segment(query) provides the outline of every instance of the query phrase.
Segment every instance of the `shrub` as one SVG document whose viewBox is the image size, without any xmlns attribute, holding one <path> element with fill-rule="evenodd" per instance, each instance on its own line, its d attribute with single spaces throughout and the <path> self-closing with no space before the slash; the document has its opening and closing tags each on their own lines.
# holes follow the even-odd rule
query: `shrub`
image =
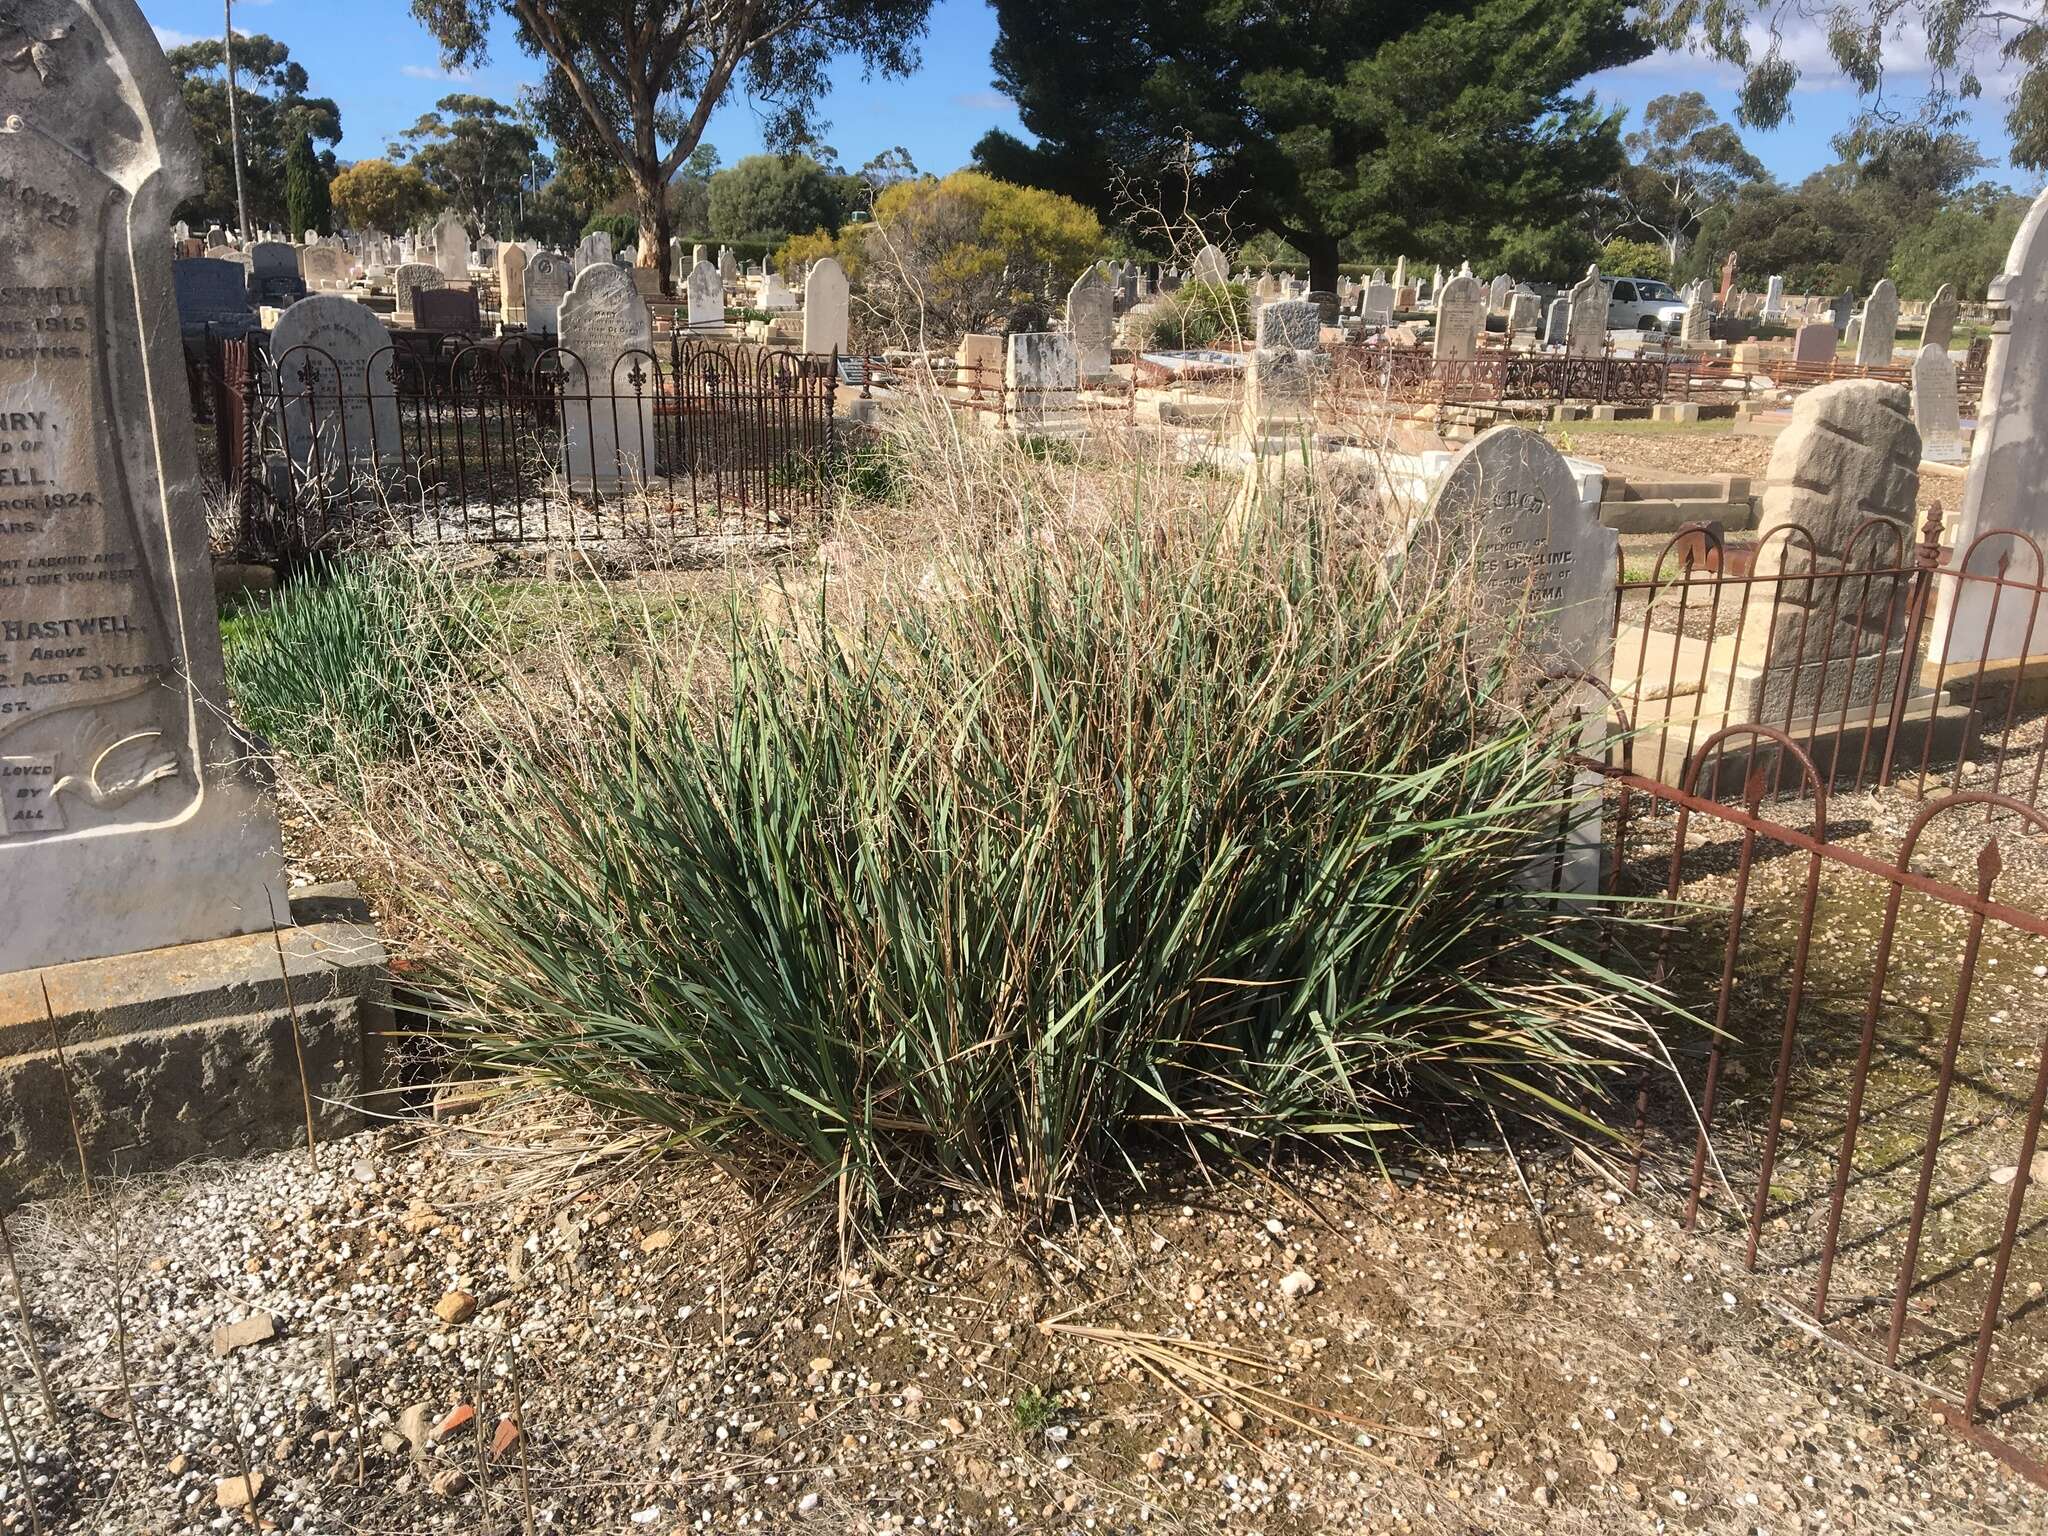
<svg viewBox="0 0 2048 1536">
<path fill-rule="evenodd" d="M 795 1153 L 867 1216 L 936 1180 L 971 1181 L 1039 1212 L 1103 1165 L 1138 1165 L 1147 1138 L 1251 1150 L 1285 1138 L 1367 1145 L 1442 1104 L 1484 1101 L 1562 1117 L 1639 1027 L 1607 972 L 1573 952 L 1562 917 L 1524 890 L 1533 850 L 1556 819 L 1561 733 L 1517 708 L 1524 690 L 1498 662 L 1467 666 L 1455 581 L 1390 594 L 1379 544 L 1334 552 L 1329 528 L 1304 519 L 1249 528 L 1241 543 L 1135 516 L 1097 541 L 1051 549 L 1025 539 L 872 599 L 856 620 L 825 622 L 822 593 L 791 593 L 778 613 L 734 606 L 720 677 L 663 677 L 600 708 L 585 740 L 533 732 L 453 813 L 438 922 L 447 1015 L 483 1070 L 522 1072 L 736 1159 Z"/>
<path fill-rule="evenodd" d="M 809 156 L 754 155 L 710 178 L 708 208 L 710 227 L 721 240 L 747 239 L 777 243 L 794 233 L 820 228 L 836 230 L 847 215 L 840 180 Z"/>
<path fill-rule="evenodd" d="M 472 661 L 486 630 L 483 601 L 475 588 L 432 565 L 390 555 L 343 557 L 323 562 L 228 620 L 223 627 L 227 680 L 239 719 L 276 748 L 334 782 L 353 784 L 364 767 L 412 755 L 432 743 L 455 710 L 454 687 L 476 680 Z"/>
<path fill-rule="evenodd" d="M 939 181 L 929 178 L 892 184 L 877 197 L 872 223 L 858 228 L 859 239 L 841 241 L 841 259 L 858 283 L 875 325 L 898 337 L 943 340 L 995 328 L 1014 305 L 1047 292 L 1061 293 L 1102 252 L 1103 232 L 1096 215 L 1072 200 L 1052 192 L 1009 184 L 975 171 L 959 171 Z"/>
<path fill-rule="evenodd" d="M 1149 345 L 1160 350 L 1204 349 L 1246 338 L 1250 333 L 1250 311 L 1248 294 L 1240 284 L 1187 283 L 1163 300 L 1161 309 L 1153 321 Z"/>
<path fill-rule="evenodd" d="M 1659 243 L 1617 237 L 1606 242 L 1600 249 L 1598 264 L 1602 275 L 1620 278 L 1644 278 L 1668 281 L 1673 277 L 1667 250 Z"/>
<path fill-rule="evenodd" d="M 610 214 L 599 213 L 585 221 L 579 238 L 602 232 L 609 235 L 615 255 L 637 247 L 641 227 L 636 216 L 628 213 Z"/>
<path fill-rule="evenodd" d="M 775 250 L 773 257 L 774 270 L 793 282 L 794 276 L 803 265 L 837 254 L 837 240 L 833 234 L 822 228 L 807 234 L 792 235 Z"/>
</svg>

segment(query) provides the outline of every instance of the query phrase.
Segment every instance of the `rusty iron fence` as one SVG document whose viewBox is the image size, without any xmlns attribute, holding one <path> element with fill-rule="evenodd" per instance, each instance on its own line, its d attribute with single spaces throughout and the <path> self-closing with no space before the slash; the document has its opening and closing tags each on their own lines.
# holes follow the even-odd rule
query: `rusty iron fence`
<svg viewBox="0 0 2048 1536">
<path fill-rule="evenodd" d="M 1938 509 L 1924 523 L 1917 540 L 1899 523 L 1869 518 L 1834 552 L 1796 524 L 1772 528 L 1751 548 L 1732 548 L 1716 524 L 1691 524 L 1668 539 L 1646 574 L 1617 573 L 1612 687 L 1633 723 L 1632 756 L 1646 774 L 1673 784 L 1692 768 L 1699 743 L 1733 724 L 1764 722 L 1804 747 L 1831 791 L 1901 788 L 1916 796 L 1980 788 L 2040 805 L 2048 759 L 2039 714 L 2048 701 L 2048 565 L 2036 540 L 2017 531 L 1986 531 L 1960 552 L 1946 548 Z M 1772 758 L 1768 789 L 1774 798 L 1798 782 L 1776 741 L 1722 737 L 1713 758 L 1699 769 L 1705 794 L 1739 795 L 1752 757 Z"/>
<path fill-rule="evenodd" d="M 1938 510 L 1914 539 L 1896 524 L 1867 521 L 1831 559 L 1805 528 L 1778 529 L 1752 550 L 1733 550 L 1709 524 L 1673 536 L 1649 573 L 1617 584 L 1615 679 L 1577 678 L 1605 698 L 1607 736 L 1570 759 L 1603 782 L 1608 810 L 1602 890 L 1670 902 L 1650 974 L 1699 1025 L 1673 1044 L 1672 1072 L 1645 1073 L 1622 1119 L 1633 1191 L 1654 1184 L 1686 1227 L 1723 1233 L 1745 1269 L 1771 1276 L 1778 1313 L 1818 1339 L 1911 1383 L 1955 1432 L 2048 1487 L 2048 1144 L 2048 900 L 2048 808 L 2042 802 L 2044 691 L 2044 569 L 2038 544 L 2016 531 L 1987 532 L 1959 550 L 1943 546 Z M 1715 638 L 1724 656 L 1737 653 L 1752 634 L 1746 711 L 1705 644 L 1657 651 L 1651 635 Z"/>
<path fill-rule="evenodd" d="M 437 338 L 397 333 L 364 365 L 306 346 L 273 359 L 258 339 L 219 341 L 209 370 L 221 477 L 238 513 L 243 553 L 261 558 L 363 542 L 527 544 L 619 540 L 684 540 L 716 535 L 782 533 L 816 526 L 827 512 L 836 446 L 833 423 L 836 360 L 677 335 L 593 369 L 575 354 L 536 337 L 445 347 Z"/>
</svg>

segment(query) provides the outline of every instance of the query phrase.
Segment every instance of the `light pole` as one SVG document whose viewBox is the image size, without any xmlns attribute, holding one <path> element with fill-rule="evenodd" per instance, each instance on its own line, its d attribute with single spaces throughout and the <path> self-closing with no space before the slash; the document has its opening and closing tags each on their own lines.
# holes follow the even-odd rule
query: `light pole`
<svg viewBox="0 0 2048 1536">
<path fill-rule="evenodd" d="M 249 230 L 239 132 L 235 66 L 233 56 L 232 0 L 224 0 L 224 60 L 226 73 L 232 156 L 235 178 L 238 226 L 244 243 L 248 242 Z"/>
</svg>

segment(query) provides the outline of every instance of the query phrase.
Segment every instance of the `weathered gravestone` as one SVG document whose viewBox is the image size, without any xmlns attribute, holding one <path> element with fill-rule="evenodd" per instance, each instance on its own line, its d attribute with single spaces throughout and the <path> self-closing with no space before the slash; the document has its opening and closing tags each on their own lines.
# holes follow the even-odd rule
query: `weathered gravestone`
<svg viewBox="0 0 2048 1536">
<path fill-rule="evenodd" d="M 274 387 L 282 404 L 287 449 L 296 471 L 328 481 L 347 476 L 358 465 L 395 461 L 400 455 L 400 422 L 389 333 L 379 318 L 362 304 L 342 295 L 315 294 L 288 309 L 271 332 L 269 349 L 275 372 Z"/>
<path fill-rule="evenodd" d="M 1435 360 L 1460 362 L 1472 360 L 1476 355 L 1478 338 L 1485 323 L 1486 293 L 1470 273 L 1461 273 L 1444 283 L 1437 305 L 1433 355 Z"/>
<path fill-rule="evenodd" d="M 1712 309 L 1703 284 L 1695 287 L 1688 295 L 1681 327 L 1681 341 L 1688 345 L 1701 347 L 1711 342 Z"/>
<path fill-rule="evenodd" d="M 1229 265 L 1222 252 L 1212 245 L 1204 245 L 1192 263 L 1188 279 L 1190 283 L 1226 284 L 1229 280 Z"/>
<path fill-rule="evenodd" d="M 1618 538 L 1586 503 L 1564 458 L 1541 434 L 1519 426 L 1498 426 L 1483 433 L 1458 453 L 1435 492 L 1418 530 L 1417 548 L 1439 562 L 1471 559 L 1475 642 L 1489 653 L 1512 641 L 1528 665 L 1538 673 L 1584 674 L 1606 682 L 1611 664 L 1614 578 Z M 1598 889 L 1601 857 L 1600 794 L 1598 775 L 1578 775 L 1573 811 L 1563 835 L 1561 889 L 1579 893 Z M 1598 736 L 1606 711 L 1596 688 L 1584 684 L 1577 690 L 1591 736 Z M 1547 887 L 1551 870 L 1547 862 L 1537 878 Z"/>
<path fill-rule="evenodd" d="M 1514 286 L 1512 280 L 1506 273 L 1495 275 L 1487 286 L 1487 304 L 1489 313 L 1504 313 Z"/>
<path fill-rule="evenodd" d="M 1078 357 L 1071 337 L 1063 333 L 1041 332 L 1016 332 L 1008 335 L 1004 382 L 1012 424 L 1025 431 L 1039 432 L 1068 426 L 1076 406 L 1079 381 Z"/>
<path fill-rule="evenodd" d="M 968 333 L 962 337 L 956 352 L 956 381 L 971 389 L 976 398 L 1000 388 L 1003 376 L 1005 351 L 1004 338 L 990 334 Z"/>
<path fill-rule="evenodd" d="M 1937 291 L 1929 306 L 1922 333 L 1923 344 L 1939 345 L 1945 352 L 1951 344 L 1955 327 L 1959 314 L 1959 304 L 1952 285 L 1943 283 Z"/>
<path fill-rule="evenodd" d="M 1845 335 L 1854 316 L 1855 302 L 1853 290 L 1846 290 L 1832 301 L 1830 318 L 1838 337 Z"/>
<path fill-rule="evenodd" d="M 719 330 L 725 324 L 725 283 L 717 267 L 706 261 L 699 261 L 691 270 L 686 281 L 687 323 L 692 330 Z"/>
<path fill-rule="evenodd" d="M 1774 275 L 1769 278 L 1762 308 L 1762 318 L 1767 322 L 1777 322 L 1782 318 L 1783 310 L 1784 278 L 1780 275 Z"/>
<path fill-rule="evenodd" d="M 231 727 L 168 248 L 159 236 L 177 203 L 199 191 L 203 163 L 159 43 L 132 0 L 75 0 L 39 7 L 33 66 L 0 77 L 0 286 L 23 327 L 0 340 L 0 727 L 0 878 L 9 894 L 0 933 L 0 1186 L 13 1192 L 73 1176 L 82 1155 L 101 1176 L 202 1154 L 227 1155 L 304 1134 L 291 1019 L 280 1004 L 273 922 L 292 922 L 275 813 L 251 752 Z M 307 1077 L 327 1135 L 356 1121 L 328 1100 L 367 1088 L 364 1010 L 381 957 L 365 932 L 338 966 L 310 955 L 322 932 L 287 928 L 281 937 L 299 1000 Z"/>
<path fill-rule="evenodd" d="M 2002 276 L 1993 279 L 1988 295 L 1993 328 L 1954 541 L 1956 559 L 1975 575 L 1990 576 L 2005 558 L 2010 579 L 2032 583 L 2047 577 L 2024 539 L 1984 536 L 2008 529 L 2048 546 L 2048 341 L 2048 192 L 2032 205 L 2012 243 Z M 1939 580 L 1930 657 L 1950 662 L 2001 661 L 2048 653 L 2048 601 L 2036 608 L 2028 596 L 1984 581 L 1962 582 Z"/>
<path fill-rule="evenodd" d="M 644 484 L 655 463 L 654 405 L 656 389 L 651 314 L 627 271 L 607 262 L 581 270 L 560 308 L 560 330 L 566 375 L 563 401 L 568 475 L 572 489 L 582 492 Z"/>
<path fill-rule="evenodd" d="M 256 326 L 257 318 L 249 299 L 247 271 L 239 261 L 197 258 L 174 262 L 173 272 L 180 329 L 195 331 L 210 329 L 237 336 Z"/>
<path fill-rule="evenodd" d="M 313 291 L 332 291 L 346 286 L 350 276 L 350 263 L 347 251 L 336 242 L 307 245 L 299 254 L 300 273 L 308 288 Z"/>
<path fill-rule="evenodd" d="M 525 277 L 529 254 L 518 242 L 507 242 L 498 250 L 496 263 L 499 280 L 499 317 L 501 325 L 525 324 Z"/>
<path fill-rule="evenodd" d="M 1519 285 L 1509 298 L 1506 322 L 1508 339 L 1511 346 L 1534 346 L 1542 317 L 1542 300 L 1534 290 Z"/>
<path fill-rule="evenodd" d="M 432 260 L 447 284 L 458 285 L 468 283 L 470 266 L 470 245 L 466 227 L 458 216 L 449 210 L 443 214 L 434 229 L 431 242 Z"/>
<path fill-rule="evenodd" d="M 1395 291 L 1391 284 L 1379 281 L 1371 281 L 1364 286 L 1361 308 L 1361 317 L 1367 325 L 1386 327 L 1392 324 L 1395 311 Z"/>
<path fill-rule="evenodd" d="M 524 282 L 525 326 L 528 334 L 553 335 L 557 333 L 559 310 L 572 278 L 571 263 L 568 257 L 550 252 L 536 251 L 527 259 Z"/>
<path fill-rule="evenodd" d="M 1074 343 L 1080 382 L 1084 387 L 1102 382 L 1111 374 L 1111 351 L 1114 332 L 1114 295 L 1097 267 L 1092 266 L 1071 285 L 1067 299 L 1067 331 Z"/>
<path fill-rule="evenodd" d="M 814 263 L 805 279 L 802 347 L 806 354 L 837 354 L 847 352 L 850 341 L 849 304 L 849 284 L 843 268 L 836 258 L 827 256 Z"/>
<path fill-rule="evenodd" d="M 252 300 L 259 305 L 286 306 L 303 296 L 307 290 L 299 268 L 297 248 L 283 242 L 264 240 L 250 249 L 250 285 Z"/>
<path fill-rule="evenodd" d="M 1797 327 L 1793 342 L 1793 362 L 1803 364 L 1825 364 L 1833 361 L 1837 354 L 1839 336 L 1834 324 L 1824 321 L 1812 321 Z"/>
<path fill-rule="evenodd" d="M 1255 449 L 1277 433 L 1292 437 L 1311 423 L 1312 382 L 1321 324 L 1319 311 L 1306 301 L 1275 301 L 1262 306 L 1257 313 L 1254 350 L 1247 361 L 1242 413 L 1244 432 Z M 1290 449 L 1291 442 L 1279 445 Z"/>
<path fill-rule="evenodd" d="M 1855 342 L 1854 360 L 1860 366 L 1891 364 L 1894 357 L 1899 316 L 1899 302 L 1895 287 L 1889 278 L 1882 278 L 1873 288 L 1860 317 L 1861 328 Z"/>
<path fill-rule="evenodd" d="M 482 333 L 481 311 L 475 287 L 464 285 L 419 290 L 413 296 L 413 317 L 415 328 L 424 331 L 474 337 Z"/>
<path fill-rule="evenodd" d="M 737 284 L 739 276 L 738 264 L 734 254 L 729 247 L 721 246 L 718 254 L 717 265 L 722 282 L 729 288 Z"/>
<path fill-rule="evenodd" d="M 1920 433 L 1923 459 L 1943 463 L 1956 463 L 1963 459 L 1956 366 L 1944 346 L 1928 342 L 1916 355 L 1912 370 L 1911 397 L 1912 420 Z"/>
<path fill-rule="evenodd" d="M 411 262 L 400 265 L 392 275 L 396 298 L 395 313 L 398 318 L 410 322 L 414 320 L 416 299 L 419 294 L 442 287 L 446 280 L 438 267 L 424 263 Z"/>
<path fill-rule="evenodd" d="M 1567 355 L 1575 357 L 1598 357 L 1606 347 L 1608 296 L 1596 266 L 1589 266 L 1585 278 L 1569 291 L 1564 342 Z"/>
<path fill-rule="evenodd" d="M 575 270 L 578 275 L 593 266 L 613 264 L 614 252 L 611 236 L 607 231 L 597 230 L 585 235 L 579 243 L 575 253 Z"/>
<path fill-rule="evenodd" d="M 1748 590 L 1730 682 L 1726 659 L 1718 657 L 1704 698 L 1728 701 L 1728 722 L 1762 722 L 1794 730 L 1820 716 L 1881 708 L 1899 684 L 1905 605 L 1883 586 L 1824 579 L 1831 571 L 1899 568 L 1911 564 L 1920 446 L 1904 386 L 1859 378 L 1822 385 L 1797 397 L 1790 424 L 1775 443 L 1762 493 L 1754 586 Z"/>
</svg>

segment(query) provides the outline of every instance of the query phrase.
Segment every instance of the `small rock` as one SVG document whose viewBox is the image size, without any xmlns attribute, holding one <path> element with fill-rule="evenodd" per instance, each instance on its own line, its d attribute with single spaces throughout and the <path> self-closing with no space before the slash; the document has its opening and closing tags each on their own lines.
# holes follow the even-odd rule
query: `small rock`
<svg viewBox="0 0 2048 1536">
<path fill-rule="evenodd" d="M 404 1410 L 398 1421 L 399 1432 L 409 1444 L 415 1459 L 423 1458 L 429 1437 L 429 1417 L 432 1409 L 427 1402 L 419 1402 Z"/>
<path fill-rule="evenodd" d="M 169 1475 L 175 1477 L 183 1475 L 189 1469 L 189 1458 L 181 1452 L 173 1456 L 167 1467 Z"/>
<path fill-rule="evenodd" d="M 674 1245 L 677 1236 L 671 1229 L 662 1229 L 650 1234 L 641 1240 L 640 1248 L 643 1254 L 652 1255 L 666 1250 Z"/>
<path fill-rule="evenodd" d="M 468 1486 L 469 1478 L 465 1470 L 458 1467 L 449 1467 L 436 1474 L 431 1482 L 431 1490 L 436 1497 L 449 1498 L 459 1494 Z"/>
<path fill-rule="evenodd" d="M 464 1402 L 456 1405 L 434 1428 L 431 1436 L 438 1441 L 445 1440 L 466 1428 L 476 1418 L 474 1405 Z"/>
<path fill-rule="evenodd" d="M 477 1299 L 466 1291 L 452 1290 L 443 1295 L 435 1306 L 435 1314 L 444 1323 L 452 1326 L 464 1323 L 473 1317 L 477 1309 Z"/>
<path fill-rule="evenodd" d="M 1317 1281 L 1304 1270 L 1297 1268 L 1283 1277 L 1279 1283 L 1279 1291 L 1291 1301 L 1316 1290 Z"/>
<path fill-rule="evenodd" d="M 824 1356 L 818 1356 L 810 1358 L 808 1365 L 811 1372 L 823 1375 L 828 1374 L 833 1370 L 835 1362 L 832 1357 Z"/>
<path fill-rule="evenodd" d="M 275 1323 L 271 1315 L 266 1313 L 256 1313 L 238 1322 L 219 1326 L 212 1331 L 211 1340 L 213 1353 L 217 1358 L 224 1357 L 238 1349 L 271 1340 L 276 1337 Z"/>
<path fill-rule="evenodd" d="M 264 1474 L 253 1472 L 246 1479 L 239 1476 L 218 1481 L 216 1487 L 217 1506 L 223 1510 L 235 1510 L 247 1508 L 260 1498 L 264 1484 Z"/>
<path fill-rule="evenodd" d="M 1618 1456 L 1604 1447 L 1595 1447 L 1591 1453 L 1590 1459 L 1597 1472 L 1604 1476 L 1613 1476 L 1618 1470 L 1620 1464 Z"/>
<path fill-rule="evenodd" d="M 493 1460 L 500 1459 L 520 1442 L 522 1436 L 521 1431 L 516 1422 L 509 1418 L 500 1418 L 492 1438 L 489 1454 Z"/>
</svg>

